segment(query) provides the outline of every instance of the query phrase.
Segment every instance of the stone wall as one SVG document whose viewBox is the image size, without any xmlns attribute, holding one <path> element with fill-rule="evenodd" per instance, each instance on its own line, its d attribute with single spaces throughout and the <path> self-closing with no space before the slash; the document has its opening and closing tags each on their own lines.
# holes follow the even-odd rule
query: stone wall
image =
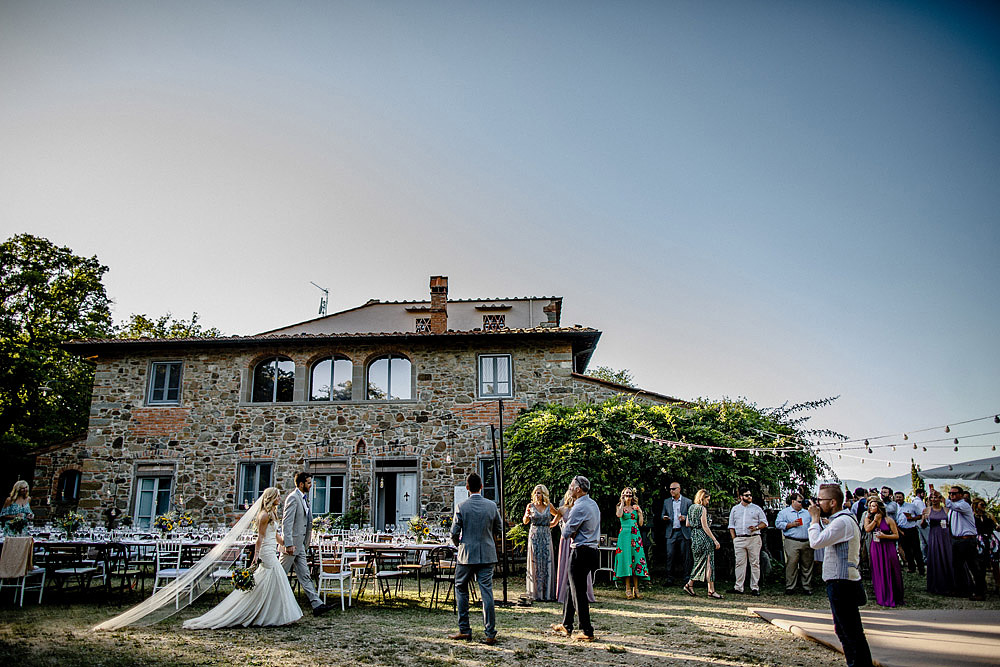
<svg viewBox="0 0 1000 667">
<path fill-rule="evenodd" d="M 497 338 L 487 349 L 476 343 L 430 338 L 391 347 L 366 343 L 331 348 L 307 341 L 275 347 L 191 348 L 98 359 L 79 509 L 95 521 L 113 505 L 126 514 L 133 512 L 135 469 L 140 464 L 161 463 L 175 465 L 174 499 L 184 497 L 184 506 L 209 523 L 229 522 L 243 510 L 236 506 L 237 476 L 241 461 L 274 461 L 274 483 L 285 492 L 291 489 L 293 476 L 310 461 L 335 458 L 346 464 L 349 485 L 363 480 L 372 488 L 375 461 L 417 459 L 420 505 L 433 515 L 450 513 L 454 489 L 476 466 L 477 458 L 491 452 L 490 425 L 498 422 L 498 401 L 477 399 L 477 353 L 510 353 L 513 358 L 514 397 L 504 401 L 504 425 L 512 424 L 520 411 L 539 403 L 557 402 L 565 404 L 598 401 L 618 394 L 607 387 L 572 377 L 572 344 L 566 340 L 516 341 Z M 348 356 L 354 364 L 354 385 L 363 384 L 366 362 L 389 352 L 406 355 L 412 362 L 412 400 L 278 403 L 247 403 L 253 364 L 274 354 L 289 356 L 296 364 L 296 399 L 307 395 L 309 366 L 332 352 Z M 147 406 L 144 401 L 151 361 L 183 360 L 181 405 L 177 406 Z M 55 471 L 63 465 L 80 463 L 80 448 L 71 447 L 50 454 L 43 470 Z M 363 395 L 356 385 L 355 400 Z"/>
</svg>

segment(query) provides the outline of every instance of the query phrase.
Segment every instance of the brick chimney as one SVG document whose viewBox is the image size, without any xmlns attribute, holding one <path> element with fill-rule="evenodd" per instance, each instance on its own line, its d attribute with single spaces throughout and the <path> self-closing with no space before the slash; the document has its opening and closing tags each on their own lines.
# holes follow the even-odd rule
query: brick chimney
<svg viewBox="0 0 1000 667">
<path fill-rule="evenodd" d="M 430 295 L 431 299 L 430 316 L 430 329 L 432 333 L 444 333 L 448 330 L 447 321 L 448 279 L 446 276 L 431 276 L 430 281 Z"/>
</svg>

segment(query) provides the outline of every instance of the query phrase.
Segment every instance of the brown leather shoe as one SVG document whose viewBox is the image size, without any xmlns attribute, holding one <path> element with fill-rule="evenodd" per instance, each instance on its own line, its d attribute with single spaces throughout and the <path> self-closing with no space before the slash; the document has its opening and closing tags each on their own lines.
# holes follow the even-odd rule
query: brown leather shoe
<svg viewBox="0 0 1000 667">
<path fill-rule="evenodd" d="M 494 637 L 487 637 L 484 639 L 484 643 L 489 646 L 493 646 L 497 643 L 497 639 L 494 635 Z"/>
<path fill-rule="evenodd" d="M 572 639 L 575 641 L 588 642 L 593 642 L 595 639 L 594 635 L 588 635 L 582 632 L 578 632 L 573 635 Z"/>
<path fill-rule="evenodd" d="M 550 625 L 550 627 L 554 633 L 565 637 L 569 637 L 570 633 L 562 624 L 557 624 L 555 623 Z"/>
<path fill-rule="evenodd" d="M 454 640 L 462 640 L 467 641 L 471 640 L 471 634 L 467 634 L 459 632 L 460 633 L 454 634 L 449 636 L 449 639 Z"/>
</svg>

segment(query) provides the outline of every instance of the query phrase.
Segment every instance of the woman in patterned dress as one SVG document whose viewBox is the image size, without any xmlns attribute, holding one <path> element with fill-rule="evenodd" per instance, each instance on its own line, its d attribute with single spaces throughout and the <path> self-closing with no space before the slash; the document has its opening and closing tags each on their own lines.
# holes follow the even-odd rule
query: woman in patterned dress
<svg viewBox="0 0 1000 667">
<path fill-rule="evenodd" d="M 642 598 L 638 590 L 638 582 L 640 578 L 649 579 L 648 570 L 639 528 L 644 524 L 644 515 L 639 505 L 637 495 L 632 488 L 627 487 L 621 491 L 620 501 L 616 506 L 616 514 L 621 520 L 621 529 L 618 539 L 615 560 L 615 575 L 617 579 L 625 579 L 626 599 Z"/>
<path fill-rule="evenodd" d="M 529 599 L 544 601 L 556 600 L 556 586 L 553 547 L 551 533 L 551 527 L 556 510 L 550 501 L 547 488 L 540 484 L 533 489 L 532 496 L 533 501 L 526 506 L 523 523 L 530 524 L 528 543 L 526 575 L 526 592 Z"/>
<path fill-rule="evenodd" d="M 29 484 L 24 480 L 20 480 L 15 483 L 9 496 L 6 500 L 0 515 L 0 519 L 3 523 L 3 534 L 7 536 L 19 536 L 28 534 L 27 528 L 34 516 L 30 507 Z M 11 525 L 11 521 L 21 516 L 27 521 L 23 529 L 15 530 Z"/>
<path fill-rule="evenodd" d="M 719 599 L 723 597 L 715 591 L 715 581 L 714 552 L 720 548 L 720 544 L 711 530 L 707 509 L 709 504 L 710 494 L 704 489 L 699 489 L 688 511 L 688 525 L 691 529 L 691 537 L 693 564 L 689 580 L 684 587 L 685 592 L 691 596 L 696 596 L 693 586 L 694 581 L 706 581 L 709 597 Z"/>
</svg>

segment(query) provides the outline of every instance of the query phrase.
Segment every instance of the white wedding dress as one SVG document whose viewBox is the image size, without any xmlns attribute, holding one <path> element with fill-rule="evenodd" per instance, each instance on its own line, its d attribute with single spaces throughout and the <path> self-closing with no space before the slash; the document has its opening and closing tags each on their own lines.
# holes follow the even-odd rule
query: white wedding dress
<svg viewBox="0 0 1000 667">
<path fill-rule="evenodd" d="M 250 592 L 235 590 L 219 604 L 203 615 L 183 622 L 184 629 L 212 629 L 236 626 L 277 626 L 291 623 L 304 616 L 294 596 L 286 574 L 279 562 L 276 551 L 276 530 L 273 520 L 267 526 L 261 548 L 260 563 L 254 574 L 255 586 Z"/>
</svg>

